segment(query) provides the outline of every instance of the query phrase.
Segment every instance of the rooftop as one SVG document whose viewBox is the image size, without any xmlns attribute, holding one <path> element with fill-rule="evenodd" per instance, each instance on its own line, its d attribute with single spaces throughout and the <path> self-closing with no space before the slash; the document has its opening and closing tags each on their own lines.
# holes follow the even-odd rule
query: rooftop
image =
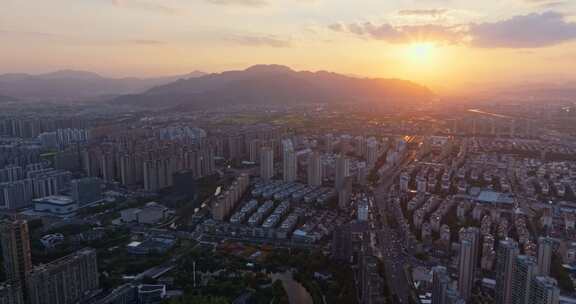
<svg viewBox="0 0 576 304">
<path fill-rule="evenodd" d="M 34 203 L 46 203 L 56 205 L 67 205 L 72 204 L 75 202 L 74 201 L 71 197 L 67 196 L 48 196 L 46 197 L 39 198 L 37 199 L 33 199 Z"/>
</svg>

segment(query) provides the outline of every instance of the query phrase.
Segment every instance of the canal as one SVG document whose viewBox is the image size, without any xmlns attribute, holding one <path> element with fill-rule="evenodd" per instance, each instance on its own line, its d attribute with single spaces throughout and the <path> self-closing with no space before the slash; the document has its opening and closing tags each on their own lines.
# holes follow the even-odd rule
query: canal
<svg viewBox="0 0 576 304">
<path fill-rule="evenodd" d="M 283 273 L 275 273 L 271 275 L 271 278 L 274 283 L 277 279 L 281 281 L 285 290 L 288 295 L 289 300 L 290 304 L 314 304 L 311 296 L 305 288 L 298 282 L 293 278 L 292 272 L 288 271 Z"/>
</svg>

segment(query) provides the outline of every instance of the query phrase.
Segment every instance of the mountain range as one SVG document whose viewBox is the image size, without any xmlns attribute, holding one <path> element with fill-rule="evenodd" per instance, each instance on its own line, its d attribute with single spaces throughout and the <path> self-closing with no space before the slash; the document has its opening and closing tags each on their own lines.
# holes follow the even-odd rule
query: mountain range
<svg viewBox="0 0 576 304">
<path fill-rule="evenodd" d="M 183 79 L 202 76 L 206 74 L 199 72 L 192 72 L 191 74 L 154 78 L 107 78 L 91 72 L 68 70 L 54 72 L 45 74 L 34 75 L 26 74 L 4 74 L 0 75 L 0 95 L 9 96 L 22 101 L 54 101 L 59 102 L 80 101 L 109 98 L 112 96 L 141 93 L 153 87 L 173 82 L 179 79 Z"/>
<path fill-rule="evenodd" d="M 576 97 L 576 83 L 572 82 L 546 83 L 542 82 L 543 83 L 530 82 L 532 83 L 525 83 L 509 85 L 505 87 L 500 87 L 493 89 L 485 95 L 492 95 L 492 98 L 515 100 L 524 100 L 528 102 L 573 102 Z"/>
<path fill-rule="evenodd" d="M 323 71 L 318 72 L 300 71 L 295 71 L 288 67 L 277 65 L 256 65 L 244 70 L 210 74 L 195 78 L 181 79 L 177 81 L 155 87 L 141 94 L 122 95 L 111 102 L 126 105 L 135 105 L 147 107 L 166 107 L 181 106 L 191 109 L 205 109 L 223 106 L 240 105 L 286 105 L 320 103 L 332 103 L 345 102 L 389 104 L 405 102 L 420 103 L 430 100 L 433 96 L 432 91 L 424 86 L 404 80 L 359 78 Z"/>
</svg>

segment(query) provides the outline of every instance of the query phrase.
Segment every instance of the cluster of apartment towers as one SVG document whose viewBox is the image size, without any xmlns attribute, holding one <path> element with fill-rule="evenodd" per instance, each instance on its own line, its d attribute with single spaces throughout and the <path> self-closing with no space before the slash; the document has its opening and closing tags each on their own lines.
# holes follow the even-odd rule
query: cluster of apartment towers
<svg viewBox="0 0 576 304">
<path fill-rule="evenodd" d="M 219 196 L 212 206 L 212 217 L 217 220 L 222 220 L 230 215 L 236 204 L 245 192 L 249 186 L 249 176 L 246 174 L 241 174 L 228 189 Z M 297 154 L 291 139 L 284 139 L 282 142 L 282 180 L 287 183 L 295 182 L 298 177 L 298 171 Z M 335 171 L 335 188 L 339 193 L 339 201 L 346 202 L 350 194 L 349 189 L 351 185 L 350 174 L 350 160 L 344 155 L 339 155 L 336 160 Z M 318 187 L 322 185 L 323 181 L 323 171 L 322 156 L 320 152 L 313 151 L 308 154 L 307 184 L 312 187 Z M 260 147 L 260 177 L 265 180 L 271 180 L 275 175 L 274 165 L 275 167 L 274 148 L 267 146 Z M 373 158 L 378 157 L 375 152 Z"/>
<path fill-rule="evenodd" d="M 556 280 L 550 277 L 550 266 L 555 243 L 553 239 L 546 237 L 541 237 L 538 241 L 538 256 L 521 255 L 518 244 L 515 240 L 508 238 L 500 241 L 496 254 L 495 287 L 495 294 L 494 303 L 499 304 L 555 304 L 559 303 L 560 292 Z M 446 268 L 442 266 L 437 266 L 433 268 L 432 304 L 466 304 L 472 297 L 472 292 L 476 282 L 480 248 L 480 230 L 474 226 L 460 230 L 460 244 L 458 266 L 458 280 L 455 287 Z"/>
<path fill-rule="evenodd" d="M 6 281 L 0 284 L 0 304 L 41 304 L 64 303 L 77 303 L 94 295 L 93 293 L 99 289 L 99 283 L 96 250 L 85 248 L 44 265 L 32 266 L 31 251 L 28 226 L 26 220 L 16 219 L 0 221 L 0 236 Z"/>
</svg>

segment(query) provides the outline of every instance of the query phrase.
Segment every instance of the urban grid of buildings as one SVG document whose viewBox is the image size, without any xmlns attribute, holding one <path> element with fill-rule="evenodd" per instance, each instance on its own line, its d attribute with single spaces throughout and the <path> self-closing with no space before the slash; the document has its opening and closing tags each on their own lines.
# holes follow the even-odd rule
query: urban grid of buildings
<svg viewBox="0 0 576 304">
<path fill-rule="evenodd" d="M 576 148 L 570 135 L 559 131 L 555 120 L 564 115 L 563 108 L 512 108 L 495 106 L 484 110 L 432 111 L 400 117 L 388 116 L 384 123 L 348 110 L 273 109 L 252 123 L 234 123 L 237 112 L 159 113 L 126 112 L 85 118 L 35 118 L 30 115 L 7 115 L 0 117 L 0 234 L 5 280 L 0 287 L 0 304 L 152 304 L 183 296 L 173 279 L 181 264 L 194 251 L 205 250 L 210 255 L 240 251 L 234 248 L 248 245 L 253 249 L 243 262 L 253 268 L 273 252 L 311 251 L 327 255 L 332 263 L 350 270 L 355 303 L 367 304 L 388 303 L 456 304 L 465 303 L 538 304 L 575 303 L 574 278 L 576 274 Z M 194 289 L 200 290 L 222 277 L 218 271 L 198 271 L 196 259 L 189 274 Z M 332 268 L 312 274 L 322 287 L 336 284 Z M 133 261 L 149 267 L 132 272 L 122 265 Z M 293 123 L 293 115 L 308 118 L 315 127 Z M 248 303 L 253 291 L 238 295 L 237 303 Z M 281 115 L 289 115 L 288 123 L 279 123 Z M 244 109 L 246 117 L 254 113 Z"/>
</svg>

